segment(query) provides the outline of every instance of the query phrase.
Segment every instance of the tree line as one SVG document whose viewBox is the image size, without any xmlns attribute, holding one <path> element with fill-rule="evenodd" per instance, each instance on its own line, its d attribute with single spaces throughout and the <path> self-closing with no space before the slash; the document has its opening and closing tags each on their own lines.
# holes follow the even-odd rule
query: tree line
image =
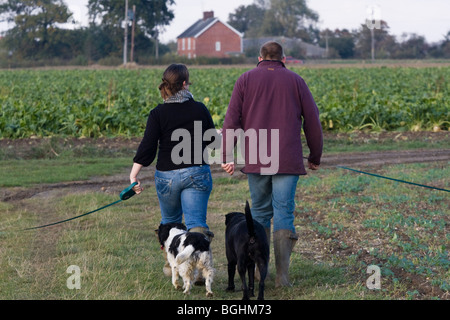
<svg viewBox="0 0 450 320">
<path fill-rule="evenodd" d="M 14 26 L 3 33 L 0 43 L 1 52 L 0 59 L 2 66 L 9 65 L 44 62 L 62 63 L 66 61 L 76 64 L 85 64 L 102 61 L 106 64 L 120 64 L 123 51 L 125 10 L 125 0 L 88 0 L 88 27 L 66 28 L 69 23 L 75 25 L 73 14 L 63 0 L 8 0 L 0 2 L 0 20 Z M 128 0 L 129 29 L 134 18 L 134 43 L 136 60 L 154 56 L 156 42 L 161 29 L 168 25 L 175 17 L 169 5 L 175 4 L 175 0 Z M 171 49 L 166 46 L 162 45 L 157 48 L 163 54 Z M 133 6 L 135 7 L 135 18 L 131 14 Z M 131 37 L 130 31 L 127 37 Z"/>
<path fill-rule="evenodd" d="M 371 31 L 368 27 L 366 21 L 362 21 L 360 27 L 354 30 L 342 29 L 328 30 L 330 29 L 320 30 L 315 26 L 319 20 L 319 15 L 308 7 L 305 0 L 255 0 L 254 4 L 239 7 L 229 15 L 228 23 L 244 34 L 246 38 L 252 38 L 272 36 L 282 36 L 299 39 L 305 42 L 318 45 L 328 49 L 325 58 L 334 59 L 371 59 L 372 47 L 372 36 Z M 415 34 L 403 34 L 398 41 L 394 35 L 389 33 L 389 27 L 387 21 L 380 21 L 377 27 L 373 28 L 374 56 L 378 59 L 399 59 L 450 58 L 450 30 L 443 37 L 441 42 L 433 44 L 427 43 L 425 37 Z M 296 58 L 302 58 L 301 53 L 297 54 Z"/>
<path fill-rule="evenodd" d="M 72 64 L 85 65 L 95 63 L 117 65 L 122 63 L 124 35 L 125 0 L 89 0 L 87 5 L 89 25 L 85 27 L 76 27 L 76 22 L 64 0 L 0 0 L 0 22 L 8 22 L 10 28 L 3 32 L 0 42 L 0 67 L 31 66 L 42 64 Z M 247 39 L 265 36 L 282 36 L 299 39 L 328 49 L 325 58 L 358 59 L 369 59 L 371 54 L 372 34 L 364 23 L 357 29 L 319 30 L 316 26 L 320 16 L 308 7 L 305 0 L 255 0 L 253 4 L 239 7 L 229 15 L 228 23 L 244 34 Z M 159 44 L 159 35 L 174 18 L 174 14 L 170 7 L 176 0 L 128 0 L 130 24 L 134 19 L 134 61 L 143 64 L 166 62 L 156 59 L 165 55 L 172 60 L 176 54 L 176 43 Z M 379 59 L 403 59 L 450 58 L 450 30 L 440 43 L 429 44 L 424 37 L 416 34 L 406 34 L 399 40 L 390 34 L 388 23 L 382 20 L 380 28 L 376 28 L 373 33 L 375 56 Z M 299 52 L 292 54 L 302 59 Z M 129 45 L 132 34 L 128 31 Z M 135 16 L 130 12 L 134 5 Z"/>
</svg>

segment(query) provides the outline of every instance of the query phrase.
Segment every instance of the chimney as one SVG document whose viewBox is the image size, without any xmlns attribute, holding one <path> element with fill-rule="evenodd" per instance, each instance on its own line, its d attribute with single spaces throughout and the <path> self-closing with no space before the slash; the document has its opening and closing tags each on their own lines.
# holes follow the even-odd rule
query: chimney
<svg viewBox="0 0 450 320">
<path fill-rule="evenodd" d="M 206 20 L 210 18 L 214 18 L 214 11 L 206 11 L 204 12 L 203 13 L 203 20 Z"/>
</svg>

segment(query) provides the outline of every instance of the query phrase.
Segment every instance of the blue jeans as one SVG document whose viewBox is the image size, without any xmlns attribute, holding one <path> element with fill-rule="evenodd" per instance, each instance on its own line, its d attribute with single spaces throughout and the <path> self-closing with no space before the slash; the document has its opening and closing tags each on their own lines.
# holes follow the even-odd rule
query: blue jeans
<svg viewBox="0 0 450 320">
<path fill-rule="evenodd" d="M 161 211 L 162 219 L 161 224 L 172 223 L 181 223 L 183 214 L 184 214 L 185 223 L 188 230 L 195 227 L 203 227 L 208 228 L 206 221 L 208 200 L 212 189 L 212 179 L 209 165 L 203 165 L 168 171 L 155 171 L 155 181 L 156 189 Z"/>
<path fill-rule="evenodd" d="M 295 193 L 299 175 L 271 175 L 247 174 L 252 203 L 251 211 L 253 218 L 266 228 L 270 228 L 271 224 L 271 220 L 273 217 L 273 232 L 284 229 L 290 230 L 295 233 L 294 221 L 295 199 Z"/>
</svg>

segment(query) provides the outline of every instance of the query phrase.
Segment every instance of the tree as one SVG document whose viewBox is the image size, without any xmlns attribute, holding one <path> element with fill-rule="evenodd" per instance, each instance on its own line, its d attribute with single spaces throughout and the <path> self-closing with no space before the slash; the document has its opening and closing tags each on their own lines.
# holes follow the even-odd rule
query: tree
<svg viewBox="0 0 450 320">
<path fill-rule="evenodd" d="M 353 58 L 355 45 L 354 42 L 353 34 L 346 29 L 341 30 L 337 29 L 334 31 L 327 29 L 320 33 L 320 38 L 319 45 L 322 47 L 326 47 L 328 41 L 328 58 L 343 58 L 341 59 Z"/>
<path fill-rule="evenodd" d="M 389 34 L 389 27 L 386 21 L 380 20 L 380 28 L 373 29 L 375 44 L 375 56 L 377 59 L 382 58 L 391 58 L 392 52 L 396 45 L 395 37 Z M 357 32 L 355 32 L 355 55 L 357 58 L 368 59 L 371 57 L 371 53 L 372 41 L 371 31 L 365 23 L 361 25 L 361 29 Z"/>
<path fill-rule="evenodd" d="M 444 35 L 444 40 L 440 43 L 435 46 L 434 54 L 433 56 L 436 57 L 449 59 L 450 57 L 450 32 L 449 30 L 445 36 Z"/>
<path fill-rule="evenodd" d="M 32 57 L 36 58 L 43 57 L 52 57 L 57 49 L 58 41 L 55 41 L 58 37 L 60 33 L 57 24 L 69 22 L 72 15 L 62 0 L 10 0 L 4 1 L 0 4 L 0 18 L 9 22 L 14 22 L 14 27 L 6 32 L 5 37 L 5 41 L 9 50 L 21 57 Z"/>
<path fill-rule="evenodd" d="M 406 59 L 422 59 L 427 56 L 428 46 L 426 42 L 424 37 L 413 33 L 408 36 L 407 34 L 403 34 L 403 41 L 397 45 L 397 50 L 393 53 L 393 58 Z"/>
<path fill-rule="evenodd" d="M 173 12 L 168 8 L 175 0 L 129 0 L 129 8 L 136 5 L 136 37 L 142 39 L 142 37 L 152 38 L 157 40 L 162 28 L 170 23 L 174 16 Z M 123 39 L 123 33 L 121 27 L 125 12 L 125 0 L 89 0 L 88 5 L 89 16 L 91 26 L 99 26 L 114 33 L 114 41 L 117 47 L 120 47 Z"/>
<path fill-rule="evenodd" d="M 234 13 L 229 13 L 228 23 L 240 32 L 245 33 L 245 37 L 254 37 L 258 36 L 262 24 L 264 19 L 265 12 L 266 10 L 262 7 L 255 4 L 246 6 L 242 5 L 237 8 Z"/>
<path fill-rule="evenodd" d="M 279 36 L 283 36 L 302 39 L 308 42 L 314 43 L 318 39 L 319 31 L 314 25 L 318 20 L 318 14 L 306 6 L 306 0 L 256 0 L 254 4 L 246 6 L 240 6 L 235 11 L 229 15 L 228 23 L 234 27 L 240 32 L 244 32 L 246 37 Z"/>
<path fill-rule="evenodd" d="M 308 7 L 305 0 L 271 0 L 271 4 L 270 9 L 266 10 L 264 21 L 262 28 L 262 32 L 267 35 L 292 37 L 293 38 L 301 38 L 305 40 L 311 40 L 309 34 L 308 30 L 319 18 L 318 14 L 309 8 Z"/>
</svg>

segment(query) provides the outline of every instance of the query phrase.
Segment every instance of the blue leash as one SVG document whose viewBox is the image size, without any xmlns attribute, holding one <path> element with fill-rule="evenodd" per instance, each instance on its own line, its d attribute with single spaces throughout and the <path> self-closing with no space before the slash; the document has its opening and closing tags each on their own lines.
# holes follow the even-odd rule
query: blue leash
<svg viewBox="0 0 450 320">
<path fill-rule="evenodd" d="M 92 211 L 76 216 L 71 218 L 56 222 L 39 226 L 27 228 L 20 230 L 21 231 L 31 230 L 43 228 L 63 223 L 69 221 L 74 220 L 93 213 L 114 205 L 122 201 L 126 200 L 130 198 L 136 194 L 134 190 L 132 189 L 136 184 L 137 186 L 137 182 L 135 182 L 125 189 L 119 195 L 120 199 L 102 207 Z"/>
</svg>

